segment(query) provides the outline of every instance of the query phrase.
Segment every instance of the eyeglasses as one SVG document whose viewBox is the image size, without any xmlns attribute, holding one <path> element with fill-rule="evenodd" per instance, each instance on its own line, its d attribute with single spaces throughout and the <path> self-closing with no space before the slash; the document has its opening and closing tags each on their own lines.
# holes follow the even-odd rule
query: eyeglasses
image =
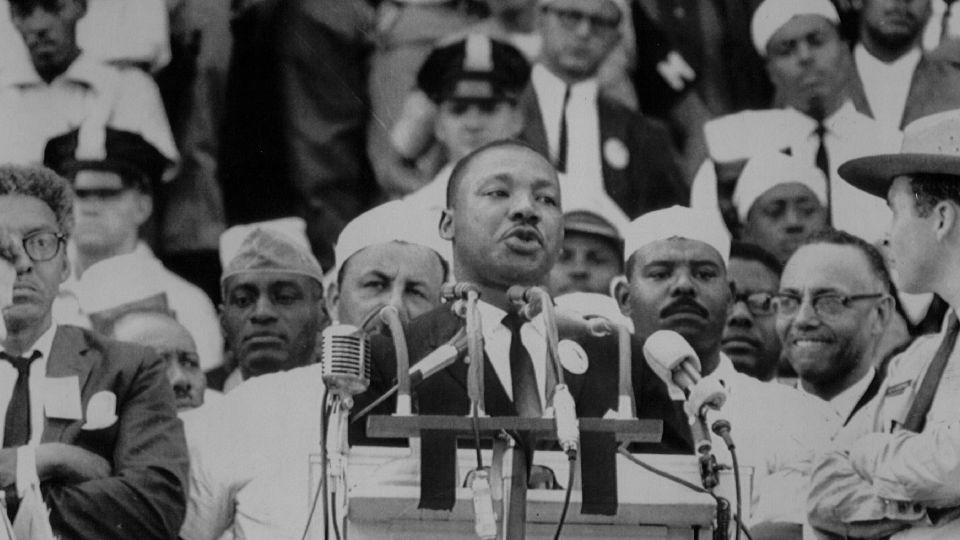
<svg viewBox="0 0 960 540">
<path fill-rule="evenodd" d="M 586 13 L 577 10 L 556 8 L 547 6 L 542 9 L 547 12 L 554 14 L 558 19 L 562 27 L 569 31 L 574 31 L 581 25 L 584 20 L 589 21 L 591 30 L 597 30 L 609 32 L 617 29 L 620 23 L 620 18 L 610 18 Z"/>
<path fill-rule="evenodd" d="M 22 243 L 24 249 L 29 258 L 35 262 L 44 262 L 53 259 L 59 252 L 61 243 L 65 242 L 65 235 L 61 233 L 57 233 L 41 231 L 29 235 L 23 238 Z"/>
<path fill-rule="evenodd" d="M 744 302 L 750 313 L 755 316 L 767 316 L 772 315 L 775 311 L 773 301 L 774 297 L 771 293 L 765 292 L 757 292 L 749 294 L 743 293 L 734 294 L 733 303 Z"/>
<path fill-rule="evenodd" d="M 854 295 L 843 295 L 832 293 L 826 293 L 811 297 L 811 303 L 815 313 L 821 317 L 834 317 L 840 315 L 853 302 L 857 301 L 882 298 L 887 295 L 881 293 Z M 781 293 L 773 297 L 774 308 L 779 315 L 788 316 L 796 315 L 804 298 L 795 294 Z"/>
<path fill-rule="evenodd" d="M 112 200 L 119 197 L 130 188 L 98 188 L 94 189 L 78 188 L 74 188 L 74 193 L 77 199 L 84 200 L 94 199 L 105 200 Z"/>
</svg>

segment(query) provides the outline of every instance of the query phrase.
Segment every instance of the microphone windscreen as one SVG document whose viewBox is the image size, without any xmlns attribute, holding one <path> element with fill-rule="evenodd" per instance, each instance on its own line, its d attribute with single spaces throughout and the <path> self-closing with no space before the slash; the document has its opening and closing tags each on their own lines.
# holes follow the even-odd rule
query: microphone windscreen
<svg viewBox="0 0 960 540">
<path fill-rule="evenodd" d="M 680 367 L 684 361 L 690 361 L 700 372 L 700 364 L 698 356 L 691 346 L 679 333 L 669 330 L 658 330 L 649 336 L 644 343 L 643 348 L 645 359 L 653 370 L 663 381 L 668 383 L 673 380 L 672 372 Z"/>
<path fill-rule="evenodd" d="M 528 301 L 527 294 L 528 289 L 526 287 L 519 285 L 514 285 L 509 288 L 507 292 L 507 297 L 509 301 L 514 304 L 520 304 L 524 303 Z"/>
<path fill-rule="evenodd" d="M 369 337 L 355 326 L 342 324 L 329 326 L 322 332 L 320 357 L 324 382 L 331 392 L 354 395 L 364 392 L 369 387 L 371 367 Z"/>
</svg>

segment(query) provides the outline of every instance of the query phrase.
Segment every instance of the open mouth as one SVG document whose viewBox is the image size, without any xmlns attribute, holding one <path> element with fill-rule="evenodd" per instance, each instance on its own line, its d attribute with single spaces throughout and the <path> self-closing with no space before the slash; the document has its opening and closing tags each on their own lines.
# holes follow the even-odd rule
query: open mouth
<svg viewBox="0 0 960 540">
<path fill-rule="evenodd" d="M 509 231 L 505 238 L 505 242 L 512 250 L 523 253 L 529 253 L 539 251 L 543 245 L 543 239 L 539 232 L 534 227 L 518 227 Z"/>
</svg>

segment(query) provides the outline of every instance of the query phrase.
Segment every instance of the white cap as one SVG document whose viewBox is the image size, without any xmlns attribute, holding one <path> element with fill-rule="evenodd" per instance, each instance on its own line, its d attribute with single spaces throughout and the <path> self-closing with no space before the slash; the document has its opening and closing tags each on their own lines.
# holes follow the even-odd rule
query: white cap
<svg viewBox="0 0 960 540">
<path fill-rule="evenodd" d="M 255 229 L 266 229 L 283 234 L 292 242 L 309 251 L 311 248 L 309 240 L 306 234 L 306 222 L 300 217 L 289 217 L 266 221 L 232 226 L 222 233 L 219 240 L 219 254 L 222 268 L 226 268 L 238 253 L 243 242 Z"/>
<path fill-rule="evenodd" d="M 711 225 L 713 223 L 712 216 L 702 211 L 676 205 L 666 209 L 657 210 L 640 216 L 630 223 L 624 232 L 625 242 L 624 260 L 628 260 L 633 253 L 647 245 L 657 241 L 675 238 L 684 238 L 703 242 L 714 248 L 719 253 L 725 265 L 729 261 L 730 241 L 725 230 Z"/>
<path fill-rule="evenodd" d="M 800 113 L 792 109 L 770 109 L 757 111 L 746 111 L 723 116 L 706 122 L 703 128 L 709 155 L 712 160 L 719 163 L 728 163 L 747 159 L 762 152 L 779 151 L 790 147 L 792 142 L 804 138 L 812 129 L 809 120 Z"/>
<path fill-rule="evenodd" d="M 766 48 L 770 39 L 780 28 L 794 17 L 801 15 L 818 15 L 824 17 L 835 25 L 839 24 L 840 19 L 837 10 L 829 0 L 765 0 L 754 13 L 751 24 L 751 34 L 754 45 L 761 57 L 766 57 Z"/>
<path fill-rule="evenodd" d="M 797 158 L 788 156 L 779 152 L 771 152 L 755 156 L 748 161 L 741 174 L 732 195 L 732 201 L 737 210 L 741 223 L 745 223 L 749 210 L 756 200 L 769 190 L 778 185 L 796 183 L 806 186 L 814 193 L 822 205 L 826 206 L 826 180 L 822 172 L 816 167 Z"/>
<path fill-rule="evenodd" d="M 622 16 L 621 21 L 629 19 L 631 16 L 631 12 L 627 0 L 610 0 L 620 11 Z M 538 6 L 548 6 L 552 4 L 555 0 L 538 0 Z"/>
<path fill-rule="evenodd" d="M 630 222 L 629 218 L 617 204 L 604 192 L 597 190 L 583 196 L 576 196 L 571 199 L 565 197 L 563 208 L 566 230 L 579 230 L 605 236 L 615 233 L 617 239 L 622 239 L 624 231 Z M 600 218 L 602 222 L 597 225 L 602 225 L 595 230 L 590 230 L 590 224 L 581 219 L 577 219 L 577 214 L 591 214 Z M 609 225 L 611 230 L 603 230 L 602 221 Z M 561 178 L 561 187 L 564 183 L 563 174 L 558 174 Z M 562 186 L 561 193 L 567 193 Z"/>
<path fill-rule="evenodd" d="M 164 290 L 155 277 L 157 273 L 157 262 L 151 258 L 130 254 L 110 258 L 94 264 L 86 269 L 78 283 L 77 299 L 82 311 L 87 314 L 94 314 L 141 301 L 164 294 Z"/>
<path fill-rule="evenodd" d="M 403 242 L 425 246 L 436 252 L 449 264 L 452 260 L 452 248 L 450 242 L 440 237 L 439 233 L 440 211 L 426 209 L 421 206 L 400 200 L 385 203 L 375 207 L 358 216 L 347 224 L 341 232 L 335 247 L 336 264 L 332 276 L 338 275 L 344 262 L 359 251 L 371 246 L 393 242 Z"/>
</svg>

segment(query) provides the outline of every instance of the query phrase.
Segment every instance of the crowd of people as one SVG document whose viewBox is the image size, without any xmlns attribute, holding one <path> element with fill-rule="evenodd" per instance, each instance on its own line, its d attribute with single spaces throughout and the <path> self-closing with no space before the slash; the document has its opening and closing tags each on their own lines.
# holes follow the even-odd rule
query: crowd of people
<svg viewBox="0 0 960 540">
<path fill-rule="evenodd" d="M 695 454 L 689 416 L 717 406 L 734 427 L 740 464 L 754 469 L 744 521 L 756 538 L 960 538 L 960 416 L 952 386 L 959 371 L 960 245 L 960 17 L 945 0 L 388 0 L 0 0 L 0 293 L 5 335 L 0 344 L 0 485 L 14 535 L 40 530 L 64 538 L 300 538 L 311 519 L 309 455 L 322 451 L 325 385 L 320 350 L 324 329 L 347 324 L 371 336 L 370 386 L 355 399 L 357 410 L 389 393 L 398 378 L 393 328 L 378 315 L 385 305 L 397 309 L 412 364 L 447 344 L 459 349 L 459 358 L 415 387 L 412 406 L 418 414 L 468 414 L 472 403 L 464 316 L 441 292 L 448 283 L 468 283 L 479 295 L 487 415 L 534 417 L 550 414 L 557 382 L 565 381 L 580 417 L 607 417 L 620 410 L 617 335 L 572 335 L 587 364 L 550 363 L 544 317 L 521 318 L 510 287 L 541 287 L 568 318 L 600 318 L 631 331 L 633 413 L 664 425 L 659 443 L 632 443 L 635 453 Z M 644 341 L 658 330 L 674 330 L 694 349 L 702 379 L 684 390 L 645 356 Z M 437 457 L 431 472 L 441 489 L 421 495 L 426 508 L 450 508 L 455 464 Z M 457 440 L 434 433 L 422 436 L 420 456 L 446 456 Z M 583 455 L 614 452 L 607 439 L 584 434 Z M 350 445 L 408 443 L 373 440 L 358 421 L 350 427 Z M 554 484 L 549 470 L 532 468 L 530 488 Z M 602 490 L 609 478 L 584 474 L 583 492 Z M 719 438 L 712 447 L 720 465 L 734 458 Z M 534 441 L 520 436 L 516 442 L 535 466 Z M 373 408 L 374 414 L 394 411 L 393 397 Z"/>
</svg>

